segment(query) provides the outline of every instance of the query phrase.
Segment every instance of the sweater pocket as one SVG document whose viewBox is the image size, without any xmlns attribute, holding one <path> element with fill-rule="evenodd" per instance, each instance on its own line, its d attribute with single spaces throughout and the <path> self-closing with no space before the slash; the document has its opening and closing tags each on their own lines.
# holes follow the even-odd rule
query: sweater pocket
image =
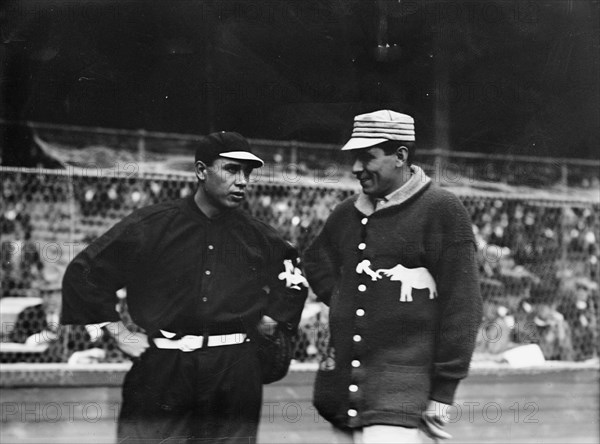
<svg viewBox="0 0 600 444">
<path fill-rule="evenodd" d="M 345 411 L 345 397 L 341 394 L 345 394 L 343 378 L 339 371 L 335 370 L 323 371 L 325 370 L 319 370 L 316 377 L 313 394 L 313 402 L 317 410 L 321 416 L 333 424 L 339 426 L 343 425 L 339 420 L 340 412 Z"/>
<path fill-rule="evenodd" d="M 373 410 L 393 412 L 397 413 L 401 421 L 410 421 L 410 417 L 420 417 L 428 402 L 430 387 L 429 366 L 412 366 L 388 364 L 385 368 L 370 375 L 367 381 L 365 393 L 367 410 Z"/>
</svg>

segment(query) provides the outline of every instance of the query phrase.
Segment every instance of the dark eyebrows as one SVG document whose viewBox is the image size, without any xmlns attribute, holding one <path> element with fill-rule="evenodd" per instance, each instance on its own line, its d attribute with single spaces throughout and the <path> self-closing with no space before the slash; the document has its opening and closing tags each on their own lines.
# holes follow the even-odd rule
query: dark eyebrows
<svg viewBox="0 0 600 444">
<path fill-rule="evenodd" d="M 238 172 L 242 171 L 245 173 L 250 174 L 254 168 L 250 165 L 245 164 L 247 163 L 231 162 L 225 162 L 227 163 L 222 164 L 221 168 L 226 170 Z"/>
</svg>

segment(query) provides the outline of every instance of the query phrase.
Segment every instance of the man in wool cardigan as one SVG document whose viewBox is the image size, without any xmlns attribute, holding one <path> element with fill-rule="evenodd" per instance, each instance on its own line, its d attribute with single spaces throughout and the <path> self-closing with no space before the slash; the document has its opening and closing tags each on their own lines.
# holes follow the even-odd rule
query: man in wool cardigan
<svg viewBox="0 0 600 444">
<path fill-rule="evenodd" d="M 351 150 L 354 155 L 353 173 L 361 183 L 362 192 L 339 204 L 328 219 L 321 233 L 305 253 L 304 263 L 309 283 L 321 301 L 330 306 L 330 341 L 328 351 L 321 364 L 315 384 L 314 402 L 320 414 L 332 423 L 339 439 L 345 442 L 381 443 L 421 442 L 420 429 L 433 438 L 446 438 L 450 435 L 444 430 L 445 418 L 458 384 L 467 374 L 482 313 L 471 221 L 465 209 L 457 197 L 433 183 L 419 167 L 410 163 L 415 147 L 414 119 L 410 116 L 387 110 L 355 116 L 352 138 L 341 150 Z"/>
</svg>

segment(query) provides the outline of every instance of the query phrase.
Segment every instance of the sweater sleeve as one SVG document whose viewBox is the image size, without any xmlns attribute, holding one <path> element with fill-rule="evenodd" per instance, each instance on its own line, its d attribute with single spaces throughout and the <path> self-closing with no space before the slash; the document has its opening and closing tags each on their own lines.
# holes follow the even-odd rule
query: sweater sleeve
<svg viewBox="0 0 600 444">
<path fill-rule="evenodd" d="M 307 249 L 304 254 L 303 260 L 308 282 L 319 300 L 329 306 L 332 295 L 335 290 L 337 280 L 336 275 L 335 254 L 329 234 L 329 220 L 322 231 Z"/>
<path fill-rule="evenodd" d="M 116 309 L 117 300 L 116 291 L 126 286 L 127 279 L 137 259 L 139 250 L 142 244 L 139 226 L 131 216 L 120 222 L 91 244 L 74 258 L 67 268 L 63 278 L 62 293 L 62 308 L 61 323 L 66 324 L 89 324 L 118 321 L 120 317 Z"/>
<path fill-rule="evenodd" d="M 282 324 L 291 332 L 295 332 L 298 326 L 308 291 L 308 285 L 298 265 L 299 260 L 297 250 L 290 244 L 282 240 L 278 240 L 273 248 L 274 253 L 269 268 L 268 282 L 269 292 L 269 302 L 265 314 Z"/>
<path fill-rule="evenodd" d="M 434 371 L 430 399 L 451 405 L 459 381 L 467 376 L 475 344 L 476 337 L 482 314 L 482 305 L 475 257 L 476 251 L 469 217 L 461 203 L 457 202 L 452 207 L 452 216 L 447 214 L 444 221 L 451 226 L 446 228 L 445 238 L 450 240 L 442 243 L 437 269 L 436 278 L 439 295 L 440 310 L 439 327 L 437 335 L 434 363 Z"/>
</svg>

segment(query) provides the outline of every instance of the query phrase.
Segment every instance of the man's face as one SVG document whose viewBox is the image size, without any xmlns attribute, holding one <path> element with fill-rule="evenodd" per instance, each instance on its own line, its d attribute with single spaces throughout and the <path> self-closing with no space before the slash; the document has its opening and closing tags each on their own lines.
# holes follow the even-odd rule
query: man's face
<svg viewBox="0 0 600 444">
<path fill-rule="evenodd" d="M 373 197 L 383 197 L 395 190 L 398 186 L 399 180 L 399 176 L 397 166 L 398 157 L 396 153 L 387 156 L 382 148 L 375 146 L 365 149 L 357 150 L 352 168 L 352 172 L 359 180 L 364 193 Z"/>
<path fill-rule="evenodd" d="M 219 211 L 239 207 L 246 196 L 246 190 L 250 175 L 253 169 L 252 164 L 248 162 L 222 158 L 218 158 L 211 165 L 206 168 L 206 179 L 204 183 L 205 194 L 209 204 Z"/>
</svg>

